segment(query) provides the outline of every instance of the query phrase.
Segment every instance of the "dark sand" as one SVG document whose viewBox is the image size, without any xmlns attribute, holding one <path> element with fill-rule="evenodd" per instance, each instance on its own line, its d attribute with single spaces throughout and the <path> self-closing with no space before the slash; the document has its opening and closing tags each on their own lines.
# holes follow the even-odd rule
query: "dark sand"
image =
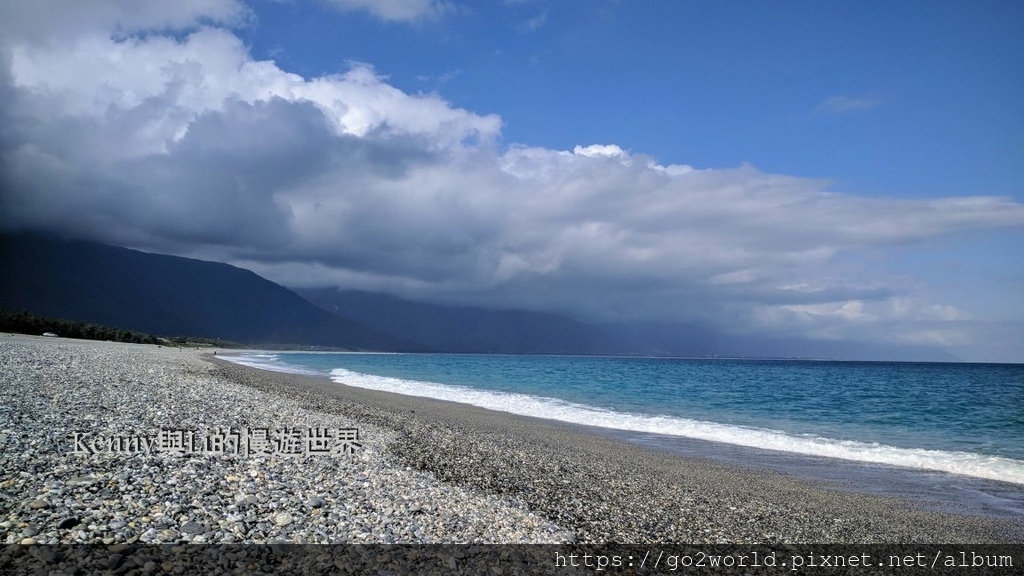
<svg viewBox="0 0 1024 576">
<path fill-rule="evenodd" d="M 593 433 L 585 427 L 491 411 L 473 406 L 348 387 L 314 377 L 266 371 L 238 365 L 210 356 L 221 378 L 301 401 L 307 407 L 395 430 L 399 435 L 388 451 L 404 465 L 434 473 L 439 479 L 492 494 L 512 496 L 576 534 L 578 542 L 800 543 L 1024 543 L 1024 523 L 1002 518 L 946 514 L 925 510 L 920 503 L 841 490 L 827 484 L 793 477 L 775 470 L 730 465 L 702 458 L 679 456 Z"/>
</svg>

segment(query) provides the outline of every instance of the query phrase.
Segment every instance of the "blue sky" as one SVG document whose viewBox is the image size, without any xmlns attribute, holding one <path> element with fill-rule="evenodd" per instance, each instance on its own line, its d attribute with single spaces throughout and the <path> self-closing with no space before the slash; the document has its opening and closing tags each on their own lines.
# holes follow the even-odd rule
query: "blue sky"
<svg viewBox="0 0 1024 576">
<path fill-rule="evenodd" d="M 1021 2 L 869 2 L 827 3 L 385 0 L 265 0 L 95 1 L 42 0 L 0 6 L 0 229 L 44 230 L 157 252 L 229 262 L 289 286 L 338 286 L 385 292 L 426 301 L 555 311 L 588 321 L 657 321 L 693 323 L 742 338 L 932 349 L 974 361 L 1024 361 L 1024 41 Z"/>
<path fill-rule="evenodd" d="M 309 77 L 346 71 L 351 60 L 371 64 L 394 85 L 408 92 L 435 91 L 458 107 L 502 115 L 505 141 L 567 150 L 580 143 L 612 142 L 630 151 L 649 154 L 666 163 L 685 163 L 705 168 L 724 168 L 749 163 L 765 171 L 828 179 L 847 193 L 912 197 L 984 193 L 1021 198 L 1024 175 L 1024 63 L 1023 6 L 1018 2 L 932 2 L 783 3 L 526 1 L 473 3 L 410 21 L 385 21 L 364 10 L 341 13 L 326 3 L 260 2 L 253 5 L 259 22 L 243 35 L 255 54 Z"/>
</svg>

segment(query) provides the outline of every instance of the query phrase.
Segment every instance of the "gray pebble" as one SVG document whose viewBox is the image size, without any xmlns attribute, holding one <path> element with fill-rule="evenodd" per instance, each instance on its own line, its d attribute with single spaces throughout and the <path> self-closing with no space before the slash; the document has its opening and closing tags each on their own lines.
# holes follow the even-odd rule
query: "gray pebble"
<svg viewBox="0 0 1024 576">
<path fill-rule="evenodd" d="M 129 542 L 296 543 L 521 543 L 678 541 L 683 542 L 965 542 L 998 541 L 989 523 L 905 510 L 888 501 L 831 492 L 771 476 L 700 465 L 565 431 L 548 436 L 543 424 L 496 434 L 498 417 L 462 417 L 463 411 L 416 406 L 415 413 L 384 404 L 363 403 L 359 392 L 341 398 L 314 388 L 289 387 L 286 377 L 208 362 L 195 351 L 126 344 L 12 337 L 0 340 L 0 452 L 4 497 L 15 504 L 0 517 L 0 544 L 31 540 L 112 545 L 110 559 L 121 553 L 112 548 Z M 356 454 L 299 458 L 152 453 L 94 455 L 70 454 L 73 431 L 95 436 L 156 433 L 162 429 L 204 430 L 209 426 L 268 428 L 283 426 L 359 428 L 362 447 Z M 24 534 L 24 526 L 53 527 L 60 532 Z"/>
</svg>

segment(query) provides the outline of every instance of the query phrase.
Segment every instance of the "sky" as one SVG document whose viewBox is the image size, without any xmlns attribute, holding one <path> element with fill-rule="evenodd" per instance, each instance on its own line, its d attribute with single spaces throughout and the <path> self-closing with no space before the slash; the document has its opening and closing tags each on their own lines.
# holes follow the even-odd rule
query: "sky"
<svg viewBox="0 0 1024 576">
<path fill-rule="evenodd" d="M 49 231 L 133 248 L 232 263 L 292 287 L 336 286 L 378 291 L 426 301 L 560 312 L 588 322 L 643 321 L 694 323 L 741 336 L 932 347 L 967 361 L 1024 361 L 1024 40 L 1021 2 L 802 2 L 772 3 L 581 0 L 284 0 L 90 1 L 40 0 L 0 5 L 0 229 Z"/>
</svg>

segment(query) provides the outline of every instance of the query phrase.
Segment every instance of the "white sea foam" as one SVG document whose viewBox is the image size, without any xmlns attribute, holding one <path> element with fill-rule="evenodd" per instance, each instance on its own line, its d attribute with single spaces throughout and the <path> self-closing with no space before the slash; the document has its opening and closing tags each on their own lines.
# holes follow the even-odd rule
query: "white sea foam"
<svg viewBox="0 0 1024 576">
<path fill-rule="evenodd" d="M 965 452 L 893 447 L 881 444 L 828 438 L 811 435 L 797 435 L 777 430 L 729 425 L 685 418 L 614 411 L 552 398 L 477 389 L 459 386 L 370 375 L 338 368 L 331 371 L 332 381 L 350 386 L 463 403 L 504 412 L 605 428 L 691 438 L 763 449 L 945 472 L 1020 484 L 1024 484 L 1024 461 Z"/>
<path fill-rule="evenodd" d="M 279 372 L 308 375 L 323 377 L 325 373 L 314 370 L 304 368 L 283 362 L 278 354 L 271 352 L 258 353 L 254 352 L 236 355 L 227 354 L 219 357 L 227 361 L 259 369 Z"/>
</svg>

